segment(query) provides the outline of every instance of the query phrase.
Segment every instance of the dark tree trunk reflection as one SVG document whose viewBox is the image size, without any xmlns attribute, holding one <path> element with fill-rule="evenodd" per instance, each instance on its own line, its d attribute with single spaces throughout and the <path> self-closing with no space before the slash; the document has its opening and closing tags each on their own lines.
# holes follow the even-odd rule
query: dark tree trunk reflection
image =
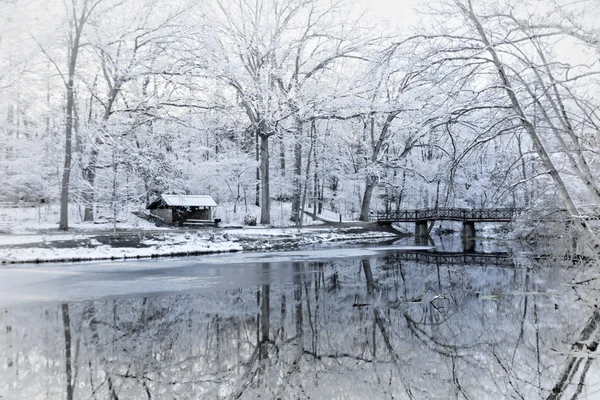
<svg viewBox="0 0 600 400">
<path fill-rule="evenodd" d="M 261 304 L 260 311 L 261 309 L 260 328 L 261 333 L 260 338 L 260 342 L 261 354 L 260 359 L 263 360 L 267 358 L 268 356 L 269 330 L 270 330 L 270 285 L 261 285 Z"/>
<path fill-rule="evenodd" d="M 594 357 L 583 357 L 577 353 L 585 352 L 594 352 L 597 350 L 600 337 L 600 312 L 596 309 L 592 316 L 582 330 L 577 341 L 571 347 L 571 353 L 576 353 L 568 356 L 565 366 L 550 394 L 546 399 L 551 400 L 560 399 L 565 393 L 568 387 L 573 381 L 582 363 L 584 364 L 580 376 L 576 391 L 571 398 L 576 399 L 583 389 L 583 385 L 587 374 Z"/>
<path fill-rule="evenodd" d="M 303 315 L 302 298 L 303 296 L 301 275 L 300 275 L 303 269 L 303 265 L 300 263 L 294 263 L 293 266 L 294 273 L 293 284 L 294 301 L 295 313 L 295 325 L 296 337 L 300 348 L 303 348 L 303 335 L 304 331 L 303 322 Z"/>
<path fill-rule="evenodd" d="M 366 280 L 367 292 L 370 297 L 373 293 L 373 292 L 375 285 L 371 268 L 371 264 L 369 259 L 364 259 L 360 261 L 362 262 L 361 263 Z"/>
<path fill-rule="evenodd" d="M 72 356 L 72 347 L 71 328 L 70 323 L 69 308 L 68 304 L 62 304 L 61 306 L 63 325 L 64 329 L 65 349 L 65 362 L 66 384 L 66 394 L 67 400 L 72 400 L 74 395 L 74 390 Z"/>
</svg>

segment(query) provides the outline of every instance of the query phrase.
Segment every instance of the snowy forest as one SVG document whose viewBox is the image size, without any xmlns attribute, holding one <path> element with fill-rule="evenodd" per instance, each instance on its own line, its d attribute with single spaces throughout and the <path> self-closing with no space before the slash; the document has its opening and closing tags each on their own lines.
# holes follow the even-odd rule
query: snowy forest
<svg viewBox="0 0 600 400">
<path fill-rule="evenodd" d="M 143 207 L 162 193 L 209 194 L 219 203 L 229 203 L 242 215 L 249 206 L 260 206 L 259 223 L 271 224 L 272 201 L 291 203 L 291 219 L 296 221 L 305 210 L 319 215 L 325 209 L 366 221 L 371 210 L 435 207 L 564 207 L 575 219 L 600 205 L 599 161 L 600 91 L 600 4 L 594 0 L 503 1 L 437 0 L 421 2 L 410 18 L 400 21 L 384 20 L 365 3 L 339 0 L 0 0 L 0 200 L 61 204 L 59 229 L 69 228 L 69 213 L 77 209 L 82 220 L 91 222 L 102 212 L 116 215 Z M 588 229 L 581 217 L 580 231 Z"/>
</svg>

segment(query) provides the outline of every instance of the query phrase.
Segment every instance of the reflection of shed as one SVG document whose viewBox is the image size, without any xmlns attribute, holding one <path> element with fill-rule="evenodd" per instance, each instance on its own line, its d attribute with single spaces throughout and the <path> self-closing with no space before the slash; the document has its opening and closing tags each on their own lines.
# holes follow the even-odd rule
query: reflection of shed
<svg viewBox="0 0 600 400">
<path fill-rule="evenodd" d="M 211 221 L 213 217 L 213 208 L 218 205 L 210 195 L 166 195 L 162 194 L 160 198 L 149 205 L 147 207 L 151 214 L 159 217 L 166 224 L 176 224 L 181 225 L 189 219 L 205 221 Z"/>
</svg>

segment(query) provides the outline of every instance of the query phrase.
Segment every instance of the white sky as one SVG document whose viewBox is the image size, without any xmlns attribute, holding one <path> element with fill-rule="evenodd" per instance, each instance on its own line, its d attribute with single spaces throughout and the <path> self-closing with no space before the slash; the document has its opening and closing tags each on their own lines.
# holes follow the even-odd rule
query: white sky
<svg viewBox="0 0 600 400">
<path fill-rule="evenodd" d="M 388 22 L 392 26 L 413 22 L 415 17 L 412 11 L 413 7 L 417 4 L 417 0 L 357 0 L 359 4 L 377 15 Z"/>
</svg>

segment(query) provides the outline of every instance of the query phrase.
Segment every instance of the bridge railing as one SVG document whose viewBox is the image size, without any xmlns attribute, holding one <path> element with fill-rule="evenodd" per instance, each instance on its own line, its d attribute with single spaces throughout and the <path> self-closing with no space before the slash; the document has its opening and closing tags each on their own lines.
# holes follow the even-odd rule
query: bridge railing
<svg viewBox="0 0 600 400">
<path fill-rule="evenodd" d="M 520 210 L 515 208 L 474 209 L 456 208 L 436 208 L 432 209 L 401 210 L 389 211 L 379 211 L 371 216 L 371 220 L 376 221 L 405 222 L 413 222 L 427 220 L 446 220 L 469 221 L 496 221 L 500 222 L 505 221 L 511 221 Z"/>
</svg>

